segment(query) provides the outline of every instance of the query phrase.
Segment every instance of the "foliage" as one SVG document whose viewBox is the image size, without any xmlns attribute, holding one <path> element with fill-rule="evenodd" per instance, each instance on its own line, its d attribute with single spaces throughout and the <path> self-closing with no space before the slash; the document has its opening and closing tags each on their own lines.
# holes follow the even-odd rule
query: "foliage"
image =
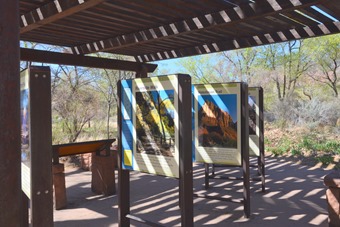
<svg viewBox="0 0 340 227">
<path fill-rule="evenodd" d="M 99 92 L 101 96 L 101 100 L 102 98 L 106 109 L 106 132 L 107 138 L 110 138 L 111 134 L 110 122 L 110 118 L 116 114 L 116 110 L 113 106 L 117 106 L 118 97 L 117 90 L 117 84 L 119 80 L 124 79 L 129 79 L 134 77 L 134 73 L 130 72 L 113 70 L 99 69 L 92 69 L 91 74 L 93 78 L 93 83 L 91 83 L 96 92 Z"/>
<path fill-rule="evenodd" d="M 274 146 L 268 146 L 270 143 L 270 141 L 266 141 L 266 144 L 268 145 L 265 146 L 267 151 L 271 153 L 275 156 L 280 156 L 286 153 L 290 150 L 290 146 L 291 142 L 288 138 L 289 137 L 284 137 Z"/>
<path fill-rule="evenodd" d="M 258 55 L 257 62 L 257 66 L 262 68 L 266 73 L 273 81 L 276 89 L 276 93 L 279 100 L 283 100 L 293 94 L 296 88 L 299 78 L 307 71 L 310 66 L 309 56 L 304 46 L 304 41 L 294 41 L 292 42 L 288 42 L 276 44 L 273 44 L 261 47 Z"/>
<path fill-rule="evenodd" d="M 332 163 L 334 159 L 332 156 L 326 155 L 321 156 L 315 157 L 315 160 L 318 162 L 322 163 L 322 165 L 328 165 Z"/>
<path fill-rule="evenodd" d="M 267 137 L 265 141 L 266 152 L 268 152 L 275 156 L 284 156 L 293 157 L 293 159 L 305 162 L 307 164 L 314 164 L 320 163 L 324 166 L 330 165 L 334 165 L 334 168 L 340 168 L 340 164 L 336 157 L 340 155 L 340 140 L 336 137 L 330 137 L 330 135 L 323 135 L 323 133 L 320 133 L 320 128 L 316 131 L 300 131 L 296 132 L 296 128 L 289 131 L 284 130 L 278 131 L 275 129 L 275 133 L 271 134 L 267 133 Z M 267 129 L 270 131 L 274 129 Z"/>
<path fill-rule="evenodd" d="M 338 97 L 339 93 L 338 90 L 339 80 L 338 76 L 340 69 L 340 51 L 339 53 L 340 45 L 340 35 L 333 35 L 326 39 L 322 37 L 308 40 L 308 45 L 310 49 L 310 53 L 314 68 L 309 72 L 309 76 L 316 81 L 327 85 L 332 90 L 335 97 Z"/>
<path fill-rule="evenodd" d="M 59 116 L 59 120 L 54 123 L 62 124 L 62 130 L 68 138 L 68 142 L 75 142 L 86 124 L 95 117 L 99 108 L 99 100 L 95 93 L 91 92 L 90 85 L 91 79 L 88 78 L 86 69 L 82 69 L 75 67 L 61 67 L 63 72 L 58 75 L 58 84 L 54 89 L 52 95 L 52 103 L 54 114 Z"/>
<path fill-rule="evenodd" d="M 235 81 L 242 81 L 250 83 L 256 72 L 256 60 L 258 57 L 259 52 L 259 48 L 246 48 L 246 49 L 231 51 L 233 52 L 223 52 L 222 55 L 231 65 L 231 69 L 235 78 L 232 79 Z M 219 73 L 221 74 L 221 75 L 226 72 L 224 71 Z"/>
</svg>

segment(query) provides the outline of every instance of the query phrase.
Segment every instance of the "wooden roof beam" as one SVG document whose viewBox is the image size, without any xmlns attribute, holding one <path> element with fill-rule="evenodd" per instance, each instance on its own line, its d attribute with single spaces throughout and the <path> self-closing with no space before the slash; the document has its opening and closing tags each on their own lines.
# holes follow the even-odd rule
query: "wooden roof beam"
<svg viewBox="0 0 340 227">
<path fill-rule="evenodd" d="M 92 7 L 105 1 L 106 0 L 54 0 L 28 13 L 21 15 L 20 20 L 20 34 L 33 30 L 42 26 L 56 21 L 81 11 Z"/>
<path fill-rule="evenodd" d="M 302 0 L 298 1 L 294 0 L 280 0 L 279 3 L 275 0 L 264 0 L 235 7 L 230 9 L 226 9 L 215 13 L 208 14 L 185 20 L 157 27 L 158 28 L 152 28 L 134 33 L 123 35 L 108 39 L 82 45 L 71 48 L 74 54 L 87 54 L 102 51 L 111 51 L 122 48 L 153 41 L 156 40 L 188 33 L 195 31 L 208 29 L 215 26 L 234 26 L 238 23 L 255 19 L 259 17 L 269 16 L 275 14 L 293 10 L 314 5 L 326 0 Z"/>
<path fill-rule="evenodd" d="M 87 67 L 98 68 L 102 68 L 116 70 L 132 71 L 137 72 L 143 71 L 152 72 L 157 68 L 157 64 L 151 64 L 143 63 L 121 60 L 112 59 L 95 57 L 83 56 L 79 56 L 71 54 L 61 53 L 30 49 L 24 48 L 20 48 L 20 59 L 23 61 L 27 61 L 45 63 L 66 65 L 70 65 Z"/>
<path fill-rule="evenodd" d="M 340 22 L 334 22 L 330 23 L 320 24 L 313 26 L 309 26 L 292 29 L 271 33 L 255 35 L 256 36 L 247 37 L 224 41 L 206 44 L 201 46 L 197 46 L 185 48 L 180 49 L 147 54 L 141 55 L 135 57 L 136 61 L 141 62 L 148 62 L 153 61 L 164 60 L 173 58 L 186 57 L 196 55 L 212 53 L 231 50 L 264 45 L 283 42 L 320 36 L 331 34 L 340 33 Z"/>
</svg>

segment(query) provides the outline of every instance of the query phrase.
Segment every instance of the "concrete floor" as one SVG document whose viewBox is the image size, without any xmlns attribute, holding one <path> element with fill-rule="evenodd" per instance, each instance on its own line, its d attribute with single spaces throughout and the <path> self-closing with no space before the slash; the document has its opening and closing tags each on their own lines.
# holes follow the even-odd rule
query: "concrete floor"
<svg viewBox="0 0 340 227">
<path fill-rule="evenodd" d="M 201 198 L 194 198 L 194 226 L 257 226 L 283 227 L 292 226 L 328 226 L 328 214 L 325 194 L 326 188 L 323 184 L 323 178 L 331 170 L 303 166 L 275 158 L 266 157 L 266 193 L 261 192 L 261 182 L 251 182 L 251 216 L 248 220 L 244 218 L 243 205 L 235 203 Z M 94 227 L 118 226 L 118 214 L 117 195 L 105 197 L 91 193 L 91 172 L 77 169 L 67 169 L 66 178 L 68 205 L 66 209 L 54 212 L 55 227 Z M 178 181 L 164 177 L 132 172 L 130 176 L 131 214 L 165 226 L 180 226 L 180 211 L 178 205 Z M 204 169 L 202 165 L 194 165 L 194 192 L 213 196 L 237 199 L 242 199 L 242 181 L 237 181 L 217 179 L 210 180 L 211 188 L 204 191 Z M 240 168 L 218 168 L 217 173 L 226 176 L 241 176 Z M 131 220 L 131 226 L 146 226 Z M 256 174 L 255 170 L 251 170 L 252 175 Z"/>
</svg>

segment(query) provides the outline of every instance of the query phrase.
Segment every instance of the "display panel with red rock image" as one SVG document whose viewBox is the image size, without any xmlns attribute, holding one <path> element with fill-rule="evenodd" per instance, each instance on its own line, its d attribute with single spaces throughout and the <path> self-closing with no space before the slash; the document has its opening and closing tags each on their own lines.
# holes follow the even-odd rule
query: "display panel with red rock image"
<svg viewBox="0 0 340 227">
<path fill-rule="evenodd" d="M 228 84 L 216 84 L 194 85 L 194 106 L 195 112 L 194 116 L 195 120 L 194 134 L 195 160 L 199 162 L 217 164 L 223 164 L 241 166 L 241 150 L 240 141 L 241 137 L 240 106 L 241 87 L 240 83 L 230 83 Z"/>
</svg>

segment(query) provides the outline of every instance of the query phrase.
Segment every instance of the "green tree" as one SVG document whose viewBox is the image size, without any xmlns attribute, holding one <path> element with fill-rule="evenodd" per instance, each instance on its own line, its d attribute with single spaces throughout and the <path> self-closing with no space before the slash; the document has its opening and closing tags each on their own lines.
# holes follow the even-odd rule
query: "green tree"
<svg viewBox="0 0 340 227">
<path fill-rule="evenodd" d="M 58 75 L 59 79 L 52 94 L 52 106 L 56 119 L 60 118 L 60 121 L 55 123 L 63 125 L 63 129 L 67 132 L 68 142 L 75 142 L 83 131 L 85 124 L 89 122 L 97 114 L 99 107 L 99 100 L 91 88 L 90 84 L 92 81 L 88 74 L 88 69 L 84 68 L 59 66 L 62 72 Z"/>
<path fill-rule="evenodd" d="M 108 138 L 110 138 L 111 134 L 110 123 L 110 119 L 112 116 L 112 110 L 114 110 L 113 106 L 116 106 L 118 101 L 117 84 L 119 80 L 128 79 L 133 78 L 135 74 L 132 72 L 114 70 L 100 69 L 102 70 L 95 69 L 92 74 L 94 83 L 92 83 L 93 86 L 95 90 L 99 92 L 103 98 L 106 104 L 106 133 Z"/>
<path fill-rule="evenodd" d="M 297 83 L 300 78 L 309 68 L 311 66 L 309 56 L 307 53 L 304 43 L 304 41 L 295 41 L 291 42 L 288 42 L 276 44 L 273 44 L 261 47 L 259 54 L 259 57 L 257 61 L 257 66 L 262 67 L 274 82 L 276 88 L 277 96 L 279 100 L 283 100 L 294 93 Z"/>
<path fill-rule="evenodd" d="M 233 75 L 237 76 L 236 80 L 241 81 L 248 82 L 248 84 L 250 84 L 252 79 L 256 72 L 256 61 L 258 53 L 258 48 L 245 48 L 247 49 L 243 49 L 232 51 L 224 52 L 222 53 L 222 57 L 228 61 L 231 65 L 231 70 L 233 71 Z"/>
<path fill-rule="evenodd" d="M 200 56 L 190 57 L 180 59 L 178 65 L 185 70 L 188 74 L 192 76 L 192 82 L 195 83 L 207 83 L 218 82 L 218 80 L 216 77 L 214 70 L 214 64 L 212 59 L 213 55 L 204 55 Z"/>
<path fill-rule="evenodd" d="M 339 96 L 338 85 L 339 87 L 339 81 L 340 59 L 340 35 L 333 35 L 331 36 L 326 36 L 317 38 L 309 39 L 307 42 L 310 51 L 310 55 L 312 56 L 313 65 L 312 70 L 310 70 L 308 74 L 311 78 L 320 83 L 327 85 L 332 91 L 334 96 L 337 97 Z"/>
</svg>

